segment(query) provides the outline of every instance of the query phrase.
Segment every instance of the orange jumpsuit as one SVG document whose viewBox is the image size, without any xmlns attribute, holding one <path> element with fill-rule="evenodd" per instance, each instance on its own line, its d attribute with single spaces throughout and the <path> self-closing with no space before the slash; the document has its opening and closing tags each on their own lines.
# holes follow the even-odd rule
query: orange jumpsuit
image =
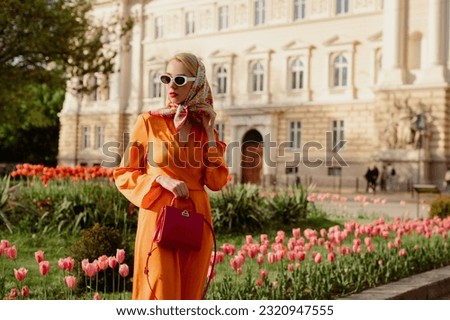
<svg viewBox="0 0 450 320">
<path fill-rule="evenodd" d="M 155 244 L 148 265 L 148 277 L 151 287 L 147 284 L 147 276 L 144 272 L 158 213 L 163 206 L 170 204 L 173 194 L 158 184 L 155 180 L 158 175 L 165 175 L 185 182 L 189 189 L 189 196 L 193 201 L 197 212 L 203 214 L 210 223 L 212 219 L 209 199 L 203 185 L 214 191 L 219 190 L 227 183 L 228 169 L 223 158 L 225 143 L 216 140 L 217 147 L 208 147 L 207 134 L 203 128 L 192 126 L 186 147 L 181 146 L 172 118 L 155 116 L 146 113 L 139 116 L 131 136 L 130 143 L 124 153 L 121 166 L 114 170 L 115 184 L 124 196 L 132 203 L 140 208 L 135 244 L 135 254 L 132 299 L 143 299 L 175 300 L 184 299 L 201 299 L 208 271 L 212 246 L 212 235 L 206 224 L 203 229 L 203 243 L 200 251 L 186 252 L 159 247 Z M 176 207 L 192 208 L 191 202 L 186 200 L 175 200 Z"/>
</svg>

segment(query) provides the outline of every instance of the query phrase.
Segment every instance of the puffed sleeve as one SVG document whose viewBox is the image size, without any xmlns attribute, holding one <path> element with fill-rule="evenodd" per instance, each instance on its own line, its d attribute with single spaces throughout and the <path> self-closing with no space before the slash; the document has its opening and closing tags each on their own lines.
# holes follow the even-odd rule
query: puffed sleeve
<svg viewBox="0 0 450 320">
<path fill-rule="evenodd" d="M 147 171 L 147 159 L 149 136 L 149 123 L 145 121 L 144 116 L 140 114 L 132 131 L 129 143 L 124 153 L 120 167 L 114 169 L 113 175 L 115 183 L 118 189 L 130 202 L 139 207 L 148 209 L 152 204 L 161 194 L 162 188 L 155 180 L 159 174 L 158 169 L 150 166 Z"/>
<path fill-rule="evenodd" d="M 204 182 L 207 187 L 212 190 L 217 191 L 221 189 L 226 185 L 229 174 L 229 171 L 225 161 L 224 156 L 226 149 L 226 145 L 224 142 L 217 140 L 217 132 L 215 133 L 216 139 L 216 146 L 212 147 L 205 143 L 203 160 L 204 158 L 205 169 Z"/>
</svg>

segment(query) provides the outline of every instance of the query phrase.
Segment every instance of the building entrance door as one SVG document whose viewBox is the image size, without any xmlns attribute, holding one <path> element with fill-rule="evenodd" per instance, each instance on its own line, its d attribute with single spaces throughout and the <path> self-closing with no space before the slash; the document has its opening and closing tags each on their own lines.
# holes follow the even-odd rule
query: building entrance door
<svg viewBox="0 0 450 320">
<path fill-rule="evenodd" d="M 245 133 L 241 150 L 242 157 L 241 162 L 241 168 L 242 172 L 241 177 L 241 182 L 244 183 L 261 184 L 261 180 L 263 159 L 263 149 L 262 144 L 263 140 L 261 134 L 256 130 L 253 129 Z"/>
</svg>

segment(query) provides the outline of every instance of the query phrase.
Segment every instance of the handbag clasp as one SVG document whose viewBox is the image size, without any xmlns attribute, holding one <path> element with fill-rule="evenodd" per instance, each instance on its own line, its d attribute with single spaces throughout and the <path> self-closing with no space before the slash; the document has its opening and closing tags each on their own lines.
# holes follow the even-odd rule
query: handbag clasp
<svg viewBox="0 0 450 320">
<path fill-rule="evenodd" d="M 191 216 L 190 215 L 188 211 L 187 210 L 183 210 L 182 212 L 182 216 L 187 217 Z"/>
</svg>

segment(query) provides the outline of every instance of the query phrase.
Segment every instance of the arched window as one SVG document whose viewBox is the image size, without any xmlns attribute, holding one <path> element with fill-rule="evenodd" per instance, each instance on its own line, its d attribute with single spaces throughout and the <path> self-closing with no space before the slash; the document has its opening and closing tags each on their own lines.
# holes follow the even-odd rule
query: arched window
<svg viewBox="0 0 450 320">
<path fill-rule="evenodd" d="M 254 64 L 252 71 L 252 88 L 253 92 L 262 92 L 264 89 L 264 68 L 260 62 L 258 62 Z"/>
<path fill-rule="evenodd" d="M 334 58 L 333 63 L 333 86 L 336 87 L 343 87 L 347 86 L 348 69 L 348 65 L 347 60 L 343 55 L 339 55 Z"/>
<path fill-rule="evenodd" d="M 217 93 L 220 94 L 226 94 L 227 92 L 227 81 L 228 73 L 226 68 L 222 66 L 220 66 L 217 70 Z"/>
<path fill-rule="evenodd" d="M 158 72 L 152 72 L 150 75 L 150 97 L 153 98 L 161 98 L 162 94 L 162 85 L 159 78 L 161 73 L 161 72 L 156 71 Z"/>
<path fill-rule="evenodd" d="M 300 59 L 296 59 L 292 62 L 291 67 L 291 73 L 292 77 L 291 82 L 291 89 L 296 90 L 305 88 L 304 87 L 304 66 L 301 60 Z"/>
</svg>

